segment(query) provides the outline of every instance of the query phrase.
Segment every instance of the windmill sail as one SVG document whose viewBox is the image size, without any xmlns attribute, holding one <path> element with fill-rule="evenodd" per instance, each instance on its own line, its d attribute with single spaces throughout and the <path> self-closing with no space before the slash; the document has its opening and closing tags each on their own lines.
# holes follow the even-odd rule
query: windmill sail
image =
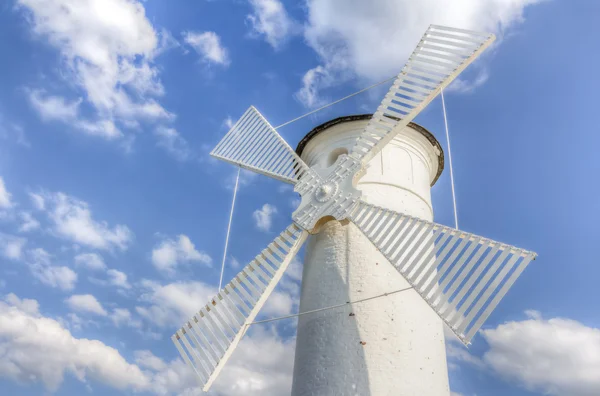
<svg viewBox="0 0 600 396">
<path fill-rule="evenodd" d="M 431 25 L 424 35 L 370 121 L 352 149 L 352 157 L 362 160 L 364 165 L 372 158 L 430 103 L 437 96 L 441 90 L 447 86 L 495 40 L 494 34 L 482 33 L 460 29 Z"/>
<path fill-rule="evenodd" d="M 172 340 L 184 360 L 194 371 L 202 382 L 204 391 L 208 390 L 247 330 L 247 324 L 252 322 L 283 275 L 287 267 L 306 239 L 308 233 L 294 223 L 285 230 L 210 301 L 203 307 L 172 336 Z"/>
<path fill-rule="evenodd" d="M 485 238 L 365 203 L 360 201 L 350 218 L 368 238 L 463 342 L 467 345 L 481 326 L 531 260 L 535 258 L 535 253 L 490 240 Z"/>
<path fill-rule="evenodd" d="M 289 183 L 294 184 L 305 174 L 314 177 L 314 173 L 308 167 L 260 113 L 252 105 L 211 152 L 212 156 L 264 175 Z"/>
</svg>

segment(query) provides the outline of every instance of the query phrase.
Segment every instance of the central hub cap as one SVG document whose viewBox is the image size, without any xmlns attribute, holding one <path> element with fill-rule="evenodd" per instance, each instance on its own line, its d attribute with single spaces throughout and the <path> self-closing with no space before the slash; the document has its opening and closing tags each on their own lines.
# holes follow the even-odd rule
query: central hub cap
<svg viewBox="0 0 600 396">
<path fill-rule="evenodd" d="M 361 196 L 361 192 L 354 187 L 353 181 L 358 172 L 362 169 L 360 160 L 342 154 L 333 166 L 326 168 L 316 166 L 305 172 L 293 189 L 302 196 L 300 205 L 292 216 L 296 223 L 310 232 L 314 230 L 319 219 L 330 216 L 338 220 L 343 220 L 351 213 Z"/>
<path fill-rule="evenodd" d="M 338 184 L 333 181 L 329 181 L 331 182 L 327 182 L 316 189 L 315 193 L 315 197 L 317 201 L 321 202 L 325 202 L 331 199 L 336 193 L 338 189 Z"/>
</svg>

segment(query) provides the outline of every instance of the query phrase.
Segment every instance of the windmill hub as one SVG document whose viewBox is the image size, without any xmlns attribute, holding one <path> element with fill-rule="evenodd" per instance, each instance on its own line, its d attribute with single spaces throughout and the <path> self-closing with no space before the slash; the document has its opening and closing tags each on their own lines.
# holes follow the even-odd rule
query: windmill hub
<svg viewBox="0 0 600 396">
<path fill-rule="evenodd" d="M 321 218 L 331 216 L 338 220 L 345 220 L 358 203 L 362 193 L 354 187 L 354 181 L 362 168 L 361 161 L 344 153 L 330 168 L 322 168 L 318 166 L 310 168 L 310 176 L 301 178 L 294 188 L 302 197 L 301 204 L 292 216 L 295 222 L 307 230 L 318 232 L 315 227 Z"/>
<path fill-rule="evenodd" d="M 338 184 L 332 181 L 333 182 L 327 182 L 320 186 L 315 193 L 315 197 L 317 201 L 322 202 L 326 202 L 330 200 L 334 196 L 338 189 Z"/>
</svg>

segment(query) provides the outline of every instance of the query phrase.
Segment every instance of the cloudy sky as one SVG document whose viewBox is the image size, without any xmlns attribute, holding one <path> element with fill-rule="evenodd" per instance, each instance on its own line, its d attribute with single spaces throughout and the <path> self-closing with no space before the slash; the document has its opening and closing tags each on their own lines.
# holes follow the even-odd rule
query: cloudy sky
<svg viewBox="0 0 600 396">
<path fill-rule="evenodd" d="M 430 23 L 493 31 L 498 42 L 449 89 L 446 97 L 455 166 L 460 225 L 465 230 L 535 250 L 539 254 L 479 333 L 469 351 L 449 338 L 447 349 L 452 390 L 458 395 L 558 395 L 583 396 L 600 394 L 600 347 L 598 221 L 600 217 L 597 107 L 600 82 L 597 75 L 600 5 L 594 1 L 483 0 L 431 1 L 387 0 L 307 0 L 300 2 L 273 0 L 144 0 L 3 0 L 0 5 L 0 243 L 0 393 L 8 395 L 62 395 L 195 394 L 197 385 L 168 338 L 183 320 L 216 291 L 235 170 L 210 158 L 208 152 L 251 103 L 276 125 L 398 72 L 415 44 Z M 296 327 L 292 320 L 251 329 L 214 386 L 213 395 L 289 395 Z M 226 281 L 288 225 L 296 197 L 272 179 L 242 173 L 225 274 Z M 313 127 L 336 116 L 374 111 L 386 87 L 356 97 L 280 130 L 293 146 Z M 302 261 L 296 260 L 261 314 L 264 318 L 296 312 Z M 452 225 L 449 175 L 446 171 L 432 191 L 437 222 Z M 415 120 L 434 132 L 444 145 L 442 106 L 438 98 Z"/>
</svg>

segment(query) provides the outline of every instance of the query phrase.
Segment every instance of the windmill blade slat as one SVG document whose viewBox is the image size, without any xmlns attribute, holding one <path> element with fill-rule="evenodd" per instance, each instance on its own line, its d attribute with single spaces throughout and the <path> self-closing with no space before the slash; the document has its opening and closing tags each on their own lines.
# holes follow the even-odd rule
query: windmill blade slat
<svg viewBox="0 0 600 396">
<path fill-rule="evenodd" d="M 493 42 L 495 38 L 493 34 L 485 34 L 465 30 L 432 25 L 426 32 L 386 96 L 352 149 L 351 154 L 354 158 L 360 159 L 364 165 L 371 159 L 411 121 L 447 86 Z M 405 103 L 404 98 L 411 102 L 407 104 L 412 107 L 401 106 L 394 102 Z"/>
<path fill-rule="evenodd" d="M 274 242 L 250 263 L 205 306 L 172 336 L 172 340 L 186 363 L 193 369 L 202 383 L 204 391 L 207 391 L 240 341 L 247 329 L 247 325 L 253 321 L 283 275 L 289 264 L 309 234 L 294 223 L 281 233 Z M 268 252 L 286 252 L 279 260 Z M 270 258 L 264 260 L 265 251 Z"/>
<path fill-rule="evenodd" d="M 212 156 L 258 173 L 263 174 L 288 183 L 295 184 L 304 173 L 309 172 L 313 173 L 294 151 L 257 110 L 252 105 L 211 152 Z"/>
<path fill-rule="evenodd" d="M 477 331 L 531 260 L 535 258 L 535 253 L 497 242 L 475 235 L 382 208 L 360 201 L 349 218 L 367 237 L 464 343 L 468 344 Z"/>
</svg>

